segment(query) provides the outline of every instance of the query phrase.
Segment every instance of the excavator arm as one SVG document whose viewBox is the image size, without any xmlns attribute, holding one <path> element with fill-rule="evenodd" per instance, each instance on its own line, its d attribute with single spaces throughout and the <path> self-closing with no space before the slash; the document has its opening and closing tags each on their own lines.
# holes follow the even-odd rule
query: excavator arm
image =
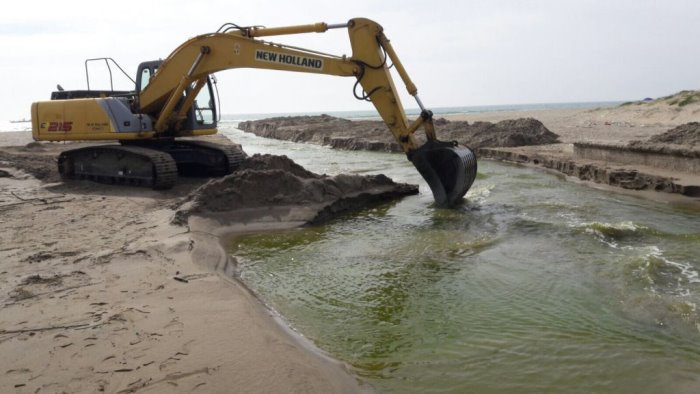
<svg viewBox="0 0 700 394">
<path fill-rule="evenodd" d="M 158 132 L 172 129 L 182 117 L 210 74 L 231 68 L 254 68 L 322 74 L 357 78 L 365 93 L 362 97 L 371 100 L 405 152 L 417 148 L 412 132 L 420 125 L 410 126 L 387 66 L 387 54 L 406 83 L 409 93 L 416 96 L 417 91 L 383 33 L 381 26 L 367 19 L 354 19 L 345 24 L 330 27 L 347 27 L 353 52 L 350 58 L 330 55 L 258 40 L 257 37 L 327 31 L 330 26 L 324 23 L 276 28 L 246 28 L 197 36 L 182 44 L 164 61 L 146 88 L 140 94 L 140 112 L 150 114 L 156 118 L 154 129 Z M 180 99 L 184 96 L 191 99 L 180 105 Z M 423 123 L 427 117 L 421 117 L 418 123 Z"/>
<path fill-rule="evenodd" d="M 231 24 L 224 25 L 218 32 L 195 37 L 185 42 L 166 58 L 147 86 L 139 95 L 140 112 L 151 115 L 155 120 L 154 129 L 156 133 L 170 132 L 175 134 L 200 89 L 205 86 L 208 76 L 213 73 L 234 68 L 255 68 L 354 77 L 362 88 L 362 94 L 355 93 L 357 98 L 371 101 L 401 147 L 429 185 L 438 205 L 452 205 L 461 200 L 476 177 L 476 158 L 472 151 L 453 142 L 442 142 L 437 140 L 430 111 L 425 109 L 417 94 L 417 88 L 411 80 L 380 25 L 368 19 L 356 18 L 344 24 L 329 25 L 325 23 L 272 28 L 254 27 L 241 27 Z M 309 33 L 322 33 L 335 28 L 347 28 L 353 53 L 351 57 L 333 55 L 265 41 L 258 38 L 272 36 Z M 413 122 L 409 122 L 390 73 L 388 62 L 392 64 L 421 109 L 421 115 Z M 419 147 L 414 134 L 422 126 L 426 136 L 426 143 Z"/>
</svg>

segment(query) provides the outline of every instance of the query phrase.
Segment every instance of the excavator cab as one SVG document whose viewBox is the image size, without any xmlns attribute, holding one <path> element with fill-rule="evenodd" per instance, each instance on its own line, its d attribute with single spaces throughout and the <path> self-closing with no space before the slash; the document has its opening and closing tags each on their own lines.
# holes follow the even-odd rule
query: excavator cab
<svg viewBox="0 0 700 394">
<path fill-rule="evenodd" d="M 179 129 L 186 130 L 209 129 L 216 128 L 218 116 L 217 109 L 214 100 L 214 93 L 212 83 L 212 76 L 207 79 L 206 85 L 197 92 L 191 107 L 187 112 L 187 117 L 183 122 L 179 124 Z M 151 79 L 155 74 L 163 61 L 161 60 L 142 62 L 139 66 L 137 71 L 136 88 L 137 95 L 148 86 Z M 181 104 L 185 101 L 186 96 L 195 87 L 191 86 L 189 90 L 183 93 L 183 97 Z"/>
</svg>

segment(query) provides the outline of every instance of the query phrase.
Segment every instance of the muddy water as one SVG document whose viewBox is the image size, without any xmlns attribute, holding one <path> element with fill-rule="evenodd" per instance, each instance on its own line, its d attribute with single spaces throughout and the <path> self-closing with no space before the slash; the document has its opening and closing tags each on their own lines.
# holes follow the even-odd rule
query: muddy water
<svg viewBox="0 0 700 394">
<path fill-rule="evenodd" d="M 535 170 L 481 160 L 479 175 L 463 206 L 456 210 L 434 209 L 429 191 L 402 155 L 332 151 L 321 147 L 266 140 L 231 130 L 227 132 L 250 153 L 285 154 L 315 173 L 384 173 L 397 180 L 421 184 L 422 194 L 346 216 L 322 226 L 288 231 L 238 236 L 229 241 L 230 251 L 240 258 L 242 279 L 299 331 L 336 358 L 346 361 L 379 392 L 610 392 L 621 393 L 700 392 L 700 210 L 657 203 L 593 189 Z"/>
</svg>

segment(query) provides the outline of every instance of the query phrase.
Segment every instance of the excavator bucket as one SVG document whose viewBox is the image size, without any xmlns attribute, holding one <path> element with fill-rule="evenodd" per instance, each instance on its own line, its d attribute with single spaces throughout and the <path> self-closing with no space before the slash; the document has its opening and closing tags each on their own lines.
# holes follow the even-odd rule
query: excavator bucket
<svg viewBox="0 0 700 394">
<path fill-rule="evenodd" d="M 473 151 L 467 147 L 459 145 L 455 142 L 430 141 L 411 153 L 410 159 L 431 189 L 437 206 L 450 207 L 460 202 L 471 186 L 475 179 L 477 171 L 477 164 L 476 157 Z"/>
</svg>

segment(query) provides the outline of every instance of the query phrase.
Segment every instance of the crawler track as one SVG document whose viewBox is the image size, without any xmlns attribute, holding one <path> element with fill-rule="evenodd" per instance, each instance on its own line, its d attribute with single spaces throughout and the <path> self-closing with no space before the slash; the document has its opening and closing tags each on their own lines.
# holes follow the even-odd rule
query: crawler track
<svg viewBox="0 0 700 394">
<path fill-rule="evenodd" d="M 230 174 L 238 168 L 247 155 L 236 145 L 222 145 L 205 141 L 169 141 L 143 141 L 118 144 L 87 147 L 63 152 L 58 159 L 58 171 L 63 179 L 86 179 L 102 183 L 131 185 L 151 187 L 155 189 L 169 189 L 176 183 L 178 174 L 197 177 L 220 176 Z"/>
<path fill-rule="evenodd" d="M 215 175 L 227 175 L 238 169 L 238 168 L 247 155 L 238 147 L 234 145 L 225 145 L 204 141 L 184 141 L 180 140 L 160 149 L 170 154 L 175 160 L 181 173 L 197 176 Z"/>
<path fill-rule="evenodd" d="M 109 145 L 104 145 L 83 148 L 62 152 L 58 159 L 58 171 L 63 179 L 86 179 L 101 183 L 118 184 L 141 186 L 149 186 L 155 189 L 169 189 L 174 185 L 177 179 L 177 165 L 173 158 L 167 153 L 152 149 L 135 146 Z"/>
</svg>

